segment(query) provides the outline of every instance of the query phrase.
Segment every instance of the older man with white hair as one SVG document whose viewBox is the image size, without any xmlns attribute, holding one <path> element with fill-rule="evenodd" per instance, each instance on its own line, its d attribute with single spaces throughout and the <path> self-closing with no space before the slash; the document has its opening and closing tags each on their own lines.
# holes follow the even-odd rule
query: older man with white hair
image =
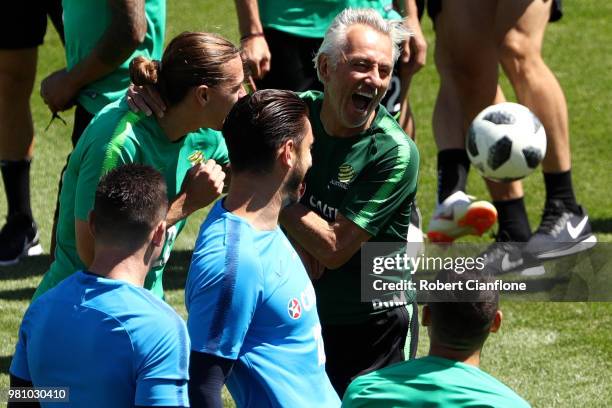
<svg viewBox="0 0 612 408">
<path fill-rule="evenodd" d="M 399 46 L 410 34 L 399 24 L 384 20 L 377 12 L 369 9 L 346 9 L 334 19 L 314 60 L 319 78 L 324 86 L 324 92 L 311 91 L 301 94 L 310 107 L 309 115 L 315 137 L 312 166 L 305 180 L 305 190 L 301 202 L 285 208 L 281 215 L 281 222 L 295 242 L 304 249 L 315 287 L 327 359 L 326 370 L 337 392 L 341 395 L 355 376 L 404 360 L 404 344 L 410 331 L 412 350 L 416 345 L 416 331 L 410 321 L 416 321 L 416 313 L 409 313 L 404 306 L 377 308 L 371 303 L 361 303 L 360 272 L 361 245 L 367 241 L 390 242 L 405 242 L 413 200 L 416 192 L 419 158 L 417 147 L 380 103 L 389 86 L 392 70 L 400 51 Z"/>
</svg>

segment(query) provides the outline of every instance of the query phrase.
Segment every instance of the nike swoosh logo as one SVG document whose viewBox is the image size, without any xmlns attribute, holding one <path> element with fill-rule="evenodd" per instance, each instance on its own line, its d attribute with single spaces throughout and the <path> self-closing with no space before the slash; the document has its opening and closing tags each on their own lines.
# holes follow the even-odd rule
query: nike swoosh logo
<svg viewBox="0 0 612 408">
<path fill-rule="evenodd" d="M 580 234 L 584 228 L 588 220 L 588 216 L 585 216 L 575 227 L 569 222 L 571 221 L 567 221 L 567 228 L 568 232 L 572 239 L 576 239 Z"/>
<path fill-rule="evenodd" d="M 502 271 L 506 272 L 521 266 L 524 262 L 525 261 L 521 258 L 516 261 L 511 261 L 510 258 L 509 254 L 506 253 L 503 257 L 502 259 L 501 266 Z"/>
</svg>

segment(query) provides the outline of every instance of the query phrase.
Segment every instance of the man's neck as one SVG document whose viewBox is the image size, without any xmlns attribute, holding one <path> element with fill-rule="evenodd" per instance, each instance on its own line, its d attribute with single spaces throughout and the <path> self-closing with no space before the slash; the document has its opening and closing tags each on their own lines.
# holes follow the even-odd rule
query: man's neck
<svg viewBox="0 0 612 408">
<path fill-rule="evenodd" d="M 225 209 L 242 218 L 246 219 L 255 229 L 265 231 L 274 230 L 278 225 L 279 214 L 283 205 L 282 193 L 279 190 L 282 183 L 265 177 L 261 177 L 249 174 L 233 174 L 229 189 L 228 194 L 223 203 Z"/>
<path fill-rule="evenodd" d="M 352 137 L 361 134 L 371 127 L 376 115 L 376 109 L 371 113 L 367 121 L 362 125 L 352 128 L 348 128 L 341 125 L 331 101 L 327 98 L 324 97 L 320 114 L 320 119 L 325 131 L 329 136 L 345 138 Z"/>
<path fill-rule="evenodd" d="M 432 343 L 430 345 L 429 356 L 434 356 L 444 358 L 450 360 L 458 361 L 472 366 L 479 367 L 480 363 L 480 349 L 473 351 L 461 351 L 438 345 Z"/>
<path fill-rule="evenodd" d="M 150 268 L 149 262 L 144 262 L 147 257 L 144 250 L 126 255 L 123 251 L 107 248 L 96 248 L 96 255 L 92 263 L 88 269 L 91 273 L 110 279 L 120 280 L 142 287 L 146 276 Z"/>
<path fill-rule="evenodd" d="M 191 118 L 187 115 L 183 114 L 183 111 L 176 108 L 168 108 L 163 117 L 157 119 L 159 125 L 168 139 L 172 142 L 177 141 L 188 133 L 197 130 L 197 126 L 191 122 Z"/>
</svg>

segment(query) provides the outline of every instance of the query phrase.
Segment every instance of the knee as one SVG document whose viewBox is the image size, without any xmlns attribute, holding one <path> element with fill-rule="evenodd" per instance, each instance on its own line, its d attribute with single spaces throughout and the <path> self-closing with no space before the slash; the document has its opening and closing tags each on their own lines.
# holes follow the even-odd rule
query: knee
<svg viewBox="0 0 612 408">
<path fill-rule="evenodd" d="M 482 89 L 484 84 L 488 78 L 491 70 L 486 69 L 487 65 L 491 65 L 495 68 L 495 63 L 491 64 L 486 64 L 480 59 L 476 57 L 476 53 L 459 57 L 455 56 L 447 56 L 441 57 L 436 55 L 435 61 L 436 67 L 442 83 L 450 83 L 459 90 L 475 90 Z"/>
<path fill-rule="evenodd" d="M 525 78 L 538 69 L 543 62 L 541 56 L 541 51 L 540 47 L 536 45 L 535 41 L 526 34 L 512 28 L 504 37 L 499 47 L 499 55 L 500 61 L 506 73 L 511 81 L 519 80 Z"/>
<path fill-rule="evenodd" d="M 27 99 L 28 101 L 32 92 L 33 84 L 33 79 L 25 76 L 13 70 L 4 70 L 0 69 L 0 99 L 3 99 L 15 102 L 22 99 Z"/>
</svg>

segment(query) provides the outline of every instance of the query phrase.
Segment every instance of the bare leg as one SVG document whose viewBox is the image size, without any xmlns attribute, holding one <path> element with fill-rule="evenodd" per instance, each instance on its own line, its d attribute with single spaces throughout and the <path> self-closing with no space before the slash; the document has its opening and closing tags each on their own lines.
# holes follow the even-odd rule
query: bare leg
<svg viewBox="0 0 612 408">
<path fill-rule="evenodd" d="M 416 139 L 416 128 L 409 100 L 409 92 L 412 76 L 413 75 L 407 74 L 400 69 L 400 115 L 398 121 L 403 130 L 415 141 Z"/>
<path fill-rule="evenodd" d="M 500 43 L 500 59 L 503 69 L 510 80 L 520 103 L 530 108 L 540 119 L 547 133 L 547 152 L 542 164 L 543 170 L 549 173 L 557 173 L 569 170 L 571 165 L 569 138 L 567 103 L 559 82 L 542 58 L 541 51 L 544 35 L 550 14 L 552 0 L 531 0 L 527 7 L 521 7 L 525 1 L 509 0 L 500 0 L 497 17 L 498 26 L 496 35 Z"/>
<path fill-rule="evenodd" d="M 416 128 L 412 111 L 410 105 L 409 99 L 407 97 L 403 103 L 402 102 L 400 113 L 399 123 L 403 130 L 409 135 L 412 140 L 416 141 Z"/>
<path fill-rule="evenodd" d="M 508 183 L 502 183 L 493 181 L 485 178 L 486 184 L 491 196 L 494 201 L 507 201 L 523 197 L 524 195 L 521 181 L 516 181 Z M 506 99 L 501 88 L 498 85 L 494 104 L 505 102 Z"/>
<path fill-rule="evenodd" d="M 557 79 L 542 59 L 541 50 L 546 27 L 549 19 L 552 0 L 500 0 L 496 21 L 496 36 L 500 45 L 500 58 L 503 68 L 511 82 L 520 102 L 528 107 L 539 117 L 547 133 L 547 152 L 542 164 L 546 189 L 546 202 L 540 226 L 529 241 L 526 250 L 534 257 L 543 259 L 582 251 L 593 245 L 597 240 L 593 234 L 586 212 L 576 203 L 571 178 L 571 161 L 569 139 L 567 104 L 563 92 Z"/>
<path fill-rule="evenodd" d="M 436 19 L 436 33 L 435 62 L 440 78 L 440 87 L 433 115 L 433 129 L 438 151 L 438 205 L 429 225 L 428 237 L 434 241 L 450 241 L 465 234 L 482 234 L 495 223 L 496 215 L 495 209 L 489 202 L 473 202 L 465 195 L 467 175 L 470 163 L 465 150 L 465 135 L 469 124 L 476 114 L 494 101 L 497 93 L 498 65 L 497 45 L 494 40 L 494 26 L 495 2 L 479 0 L 443 1 L 442 9 Z"/>
<path fill-rule="evenodd" d="M 30 199 L 30 160 L 32 156 L 34 131 L 29 101 L 34 82 L 37 57 L 37 48 L 13 50 L 0 50 L 0 166 L 8 207 L 7 221 L 0 231 L 0 265 L 11 265 L 17 263 L 23 255 L 39 254 L 42 250 L 38 242 L 38 233 L 33 220 Z"/>
<path fill-rule="evenodd" d="M 36 69 L 37 55 L 37 48 L 17 50 L 0 50 L 0 160 L 21 160 L 27 158 L 31 158 L 33 146 L 33 139 L 34 133 L 30 106 L 29 102 L 33 87 Z"/>
</svg>

